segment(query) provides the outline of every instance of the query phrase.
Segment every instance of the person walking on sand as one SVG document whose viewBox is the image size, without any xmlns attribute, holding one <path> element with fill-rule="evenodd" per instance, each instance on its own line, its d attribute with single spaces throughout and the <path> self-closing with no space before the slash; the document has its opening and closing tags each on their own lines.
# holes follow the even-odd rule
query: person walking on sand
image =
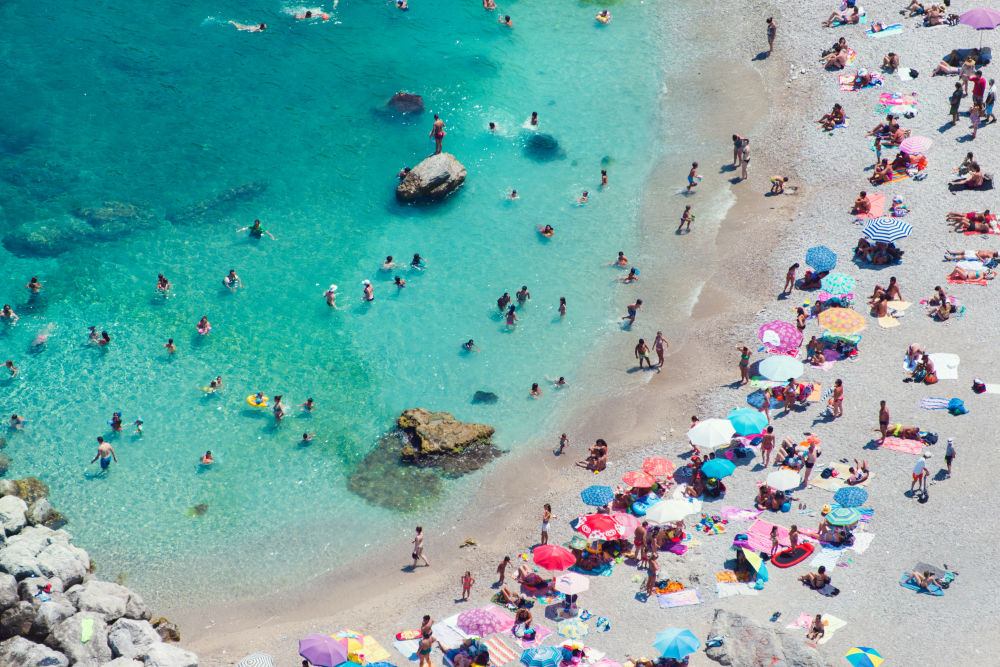
<svg viewBox="0 0 1000 667">
<path fill-rule="evenodd" d="M 803 487 L 807 486 L 814 467 L 818 457 L 821 455 L 821 450 L 818 449 L 816 441 L 811 438 L 807 453 L 805 457 L 804 472 L 804 476 L 802 484 Z"/>
<path fill-rule="evenodd" d="M 665 359 L 665 354 L 666 350 L 669 350 L 669 342 L 666 340 L 661 331 L 657 331 L 656 336 L 654 340 L 653 345 L 658 357 L 657 369 L 662 369 Z"/>
<path fill-rule="evenodd" d="M 989 87 L 984 101 L 985 105 L 985 115 L 984 124 L 996 123 L 996 117 L 993 112 L 994 106 L 997 96 L 997 92 L 994 78 L 989 80 Z"/>
<path fill-rule="evenodd" d="M 435 144 L 435 150 L 434 154 L 440 154 L 442 150 L 443 137 L 445 136 L 444 126 L 444 122 L 440 119 L 438 114 L 435 114 L 431 132 L 430 132 L 429 136 L 434 138 Z"/>
<path fill-rule="evenodd" d="M 963 96 L 962 85 L 960 82 L 956 82 L 955 89 L 949 98 L 950 106 L 949 112 L 952 118 L 951 122 L 952 126 L 958 123 L 960 113 L 959 109 Z"/>
<path fill-rule="evenodd" d="M 774 525 L 771 530 L 770 534 L 771 546 L 770 554 L 772 558 L 780 548 L 780 544 L 778 532 L 778 526 Z"/>
<path fill-rule="evenodd" d="M 955 457 L 954 443 L 953 438 L 947 438 L 947 445 L 944 457 L 947 468 L 947 477 L 950 478 L 952 471 L 952 463 Z"/>
<path fill-rule="evenodd" d="M 644 360 L 650 370 L 652 367 L 649 357 L 649 349 L 643 338 L 640 338 L 634 349 L 635 358 L 639 360 L 639 368 L 642 369 Z"/>
<path fill-rule="evenodd" d="M 510 556 L 505 556 L 498 566 L 496 571 L 498 575 L 498 579 L 494 587 L 501 588 L 504 584 L 506 569 L 511 563 L 511 559 Z"/>
<path fill-rule="evenodd" d="M 748 167 L 750 159 L 749 139 L 744 139 L 741 155 L 741 167 L 742 169 L 741 180 L 744 181 L 748 178 Z"/>
<path fill-rule="evenodd" d="M 423 560 L 424 564 L 429 567 L 429 563 L 424 554 L 424 546 L 423 542 L 424 538 L 421 526 L 417 526 L 415 530 L 415 536 L 412 541 L 413 547 L 412 557 L 413 559 L 413 563 L 412 567 L 415 569 L 417 567 L 418 561 Z"/>
<path fill-rule="evenodd" d="M 926 459 L 930 457 L 930 452 L 924 452 L 922 456 L 915 465 L 912 471 L 911 492 L 913 492 L 915 487 L 920 490 L 926 492 L 926 477 L 929 475 L 926 467 Z"/>
<path fill-rule="evenodd" d="M 680 223 L 676 231 L 679 233 L 686 223 L 687 226 L 686 231 L 690 232 L 690 226 L 695 217 L 691 212 L 691 206 L 687 205 L 684 210 L 680 219 Z"/>
<path fill-rule="evenodd" d="M 698 163 L 693 161 L 692 166 L 687 177 L 688 183 L 686 191 L 688 193 L 690 193 L 692 189 L 698 185 L 698 182 L 703 178 L 697 173 Z"/>
<path fill-rule="evenodd" d="M 768 49 L 768 56 L 773 52 L 773 46 L 777 30 L 776 23 L 773 18 L 769 17 L 766 21 L 766 34 L 769 48 Z"/>
<path fill-rule="evenodd" d="M 112 458 L 116 464 L 117 460 L 116 454 L 112 447 L 109 443 L 105 442 L 102 436 L 97 436 L 98 446 L 97 453 L 90 463 L 92 464 L 100 459 L 100 466 L 102 470 L 106 470 L 109 468 Z"/>
<path fill-rule="evenodd" d="M 569 444 L 568 434 L 562 433 L 559 439 L 559 446 L 555 453 L 557 455 L 563 455 L 565 447 Z"/>
<path fill-rule="evenodd" d="M 887 408 L 885 400 L 880 400 L 880 407 L 878 417 L 879 429 L 881 436 L 879 443 L 880 445 L 884 443 L 884 441 L 887 436 L 890 418 L 889 412 Z"/>
<path fill-rule="evenodd" d="M 551 504 L 545 504 L 543 508 L 543 513 L 541 531 L 541 537 L 540 544 L 544 545 L 548 544 L 548 531 L 550 522 L 552 518 L 559 518 L 553 516 L 551 510 Z"/>
<path fill-rule="evenodd" d="M 749 348 L 745 346 L 739 346 L 737 348 L 741 355 L 739 363 L 740 375 L 740 379 L 739 384 L 741 385 L 750 382 L 749 371 L 749 366 L 751 355 Z"/>
<path fill-rule="evenodd" d="M 773 426 L 767 426 L 761 437 L 761 450 L 762 464 L 765 468 L 769 466 L 771 453 L 775 444 L 775 437 L 773 431 Z"/>
<path fill-rule="evenodd" d="M 841 416 L 843 416 L 843 399 L 844 393 L 843 384 L 841 379 L 837 379 L 834 384 L 831 402 L 832 410 L 832 414 L 834 418 Z"/>
<path fill-rule="evenodd" d="M 795 263 L 791 265 L 786 273 L 786 277 L 785 284 L 781 293 L 781 295 L 787 294 L 791 294 L 794 288 L 796 277 L 796 270 L 800 267 L 799 263 Z"/>
<path fill-rule="evenodd" d="M 627 326 L 631 327 L 634 323 L 637 313 L 641 308 L 643 303 L 641 299 L 637 299 L 635 303 L 627 305 L 627 315 L 621 318 L 623 320 L 627 320 Z"/>
<path fill-rule="evenodd" d="M 461 579 L 462 591 L 462 596 L 461 598 L 464 602 L 470 600 L 471 588 L 475 582 L 475 578 L 472 576 L 470 571 L 466 571 Z"/>
</svg>

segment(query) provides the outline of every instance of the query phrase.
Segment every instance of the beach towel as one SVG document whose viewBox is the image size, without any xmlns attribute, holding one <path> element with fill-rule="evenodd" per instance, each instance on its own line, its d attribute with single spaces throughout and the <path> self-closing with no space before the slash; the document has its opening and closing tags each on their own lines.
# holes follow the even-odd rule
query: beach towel
<svg viewBox="0 0 1000 667">
<path fill-rule="evenodd" d="M 899 582 L 902 587 L 918 592 L 934 596 L 944 596 L 944 591 L 938 586 L 931 583 L 927 590 L 923 588 L 911 581 L 907 581 L 911 574 L 908 572 L 904 572 Z"/>
<path fill-rule="evenodd" d="M 365 663 L 370 664 L 380 662 L 389 662 L 391 659 L 391 655 L 375 638 L 370 635 L 363 636 L 363 647 Z"/>
<path fill-rule="evenodd" d="M 959 279 L 948 277 L 946 281 L 950 284 L 966 284 L 987 285 L 988 281 L 984 278 L 968 279 Z"/>
<path fill-rule="evenodd" d="M 984 393 L 996 394 L 1000 394 L 1000 384 L 984 384 L 985 388 Z"/>
<path fill-rule="evenodd" d="M 814 616 L 806 612 L 802 612 L 796 620 L 786 626 L 789 629 L 807 629 L 811 627 Z"/>
<path fill-rule="evenodd" d="M 817 644 L 825 644 L 832 637 L 834 633 L 846 626 L 847 622 L 841 619 L 831 615 L 823 614 L 821 617 L 825 627 L 823 636 L 818 640 Z"/>
<path fill-rule="evenodd" d="M 854 85 L 855 75 L 845 74 L 838 75 L 838 83 L 841 91 L 846 92 L 856 92 L 860 90 L 882 86 L 883 82 L 880 77 L 876 78 L 877 74 L 872 72 L 873 79 L 869 84 L 860 88 L 856 88 Z"/>
<path fill-rule="evenodd" d="M 886 194 L 882 193 L 872 193 L 867 195 L 867 198 L 870 204 L 870 208 L 869 212 L 858 216 L 859 218 L 868 219 L 883 217 L 887 198 Z"/>
<path fill-rule="evenodd" d="M 747 530 L 748 542 L 753 550 L 769 553 L 772 545 L 770 535 L 772 528 L 778 525 L 758 518 Z M 782 526 L 778 526 L 778 536 L 779 548 L 786 548 L 791 545 L 788 534 L 788 529 Z M 800 536 L 802 542 L 804 538 Z"/>
<path fill-rule="evenodd" d="M 922 452 L 924 445 L 922 441 L 904 439 L 893 436 L 887 436 L 882 443 L 881 447 L 895 451 L 916 455 Z"/>
<path fill-rule="evenodd" d="M 817 590 L 816 592 L 825 597 L 833 597 L 839 594 L 839 589 L 831 583 L 827 583 L 823 588 Z"/>
<path fill-rule="evenodd" d="M 960 361 L 959 355 L 950 353 L 934 353 L 928 355 L 934 367 L 939 380 L 958 380 L 958 368 Z"/>
<path fill-rule="evenodd" d="M 739 508 L 728 506 L 723 506 L 720 511 L 720 516 L 728 521 L 750 521 L 758 518 L 764 512 L 762 510 L 743 508 Z"/>
<path fill-rule="evenodd" d="M 728 582 L 717 582 L 715 591 L 720 599 L 722 598 L 739 595 L 750 595 L 755 596 L 761 594 L 753 585 L 748 583 Z"/>
<path fill-rule="evenodd" d="M 94 627 L 94 619 L 89 617 L 81 619 L 81 643 L 86 643 L 93 637 Z"/>
<path fill-rule="evenodd" d="M 891 35 L 901 34 L 903 32 L 903 28 L 901 24 L 894 24 L 886 27 L 882 30 L 874 33 L 871 29 L 866 30 L 866 36 L 873 38 L 879 38 Z"/>
<path fill-rule="evenodd" d="M 866 532 L 856 532 L 854 535 L 854 543 L 848 548 L 858 554 L 863 554 L 870 546 L 874 538 L 874 534 Z"/>
<path fill-rule="evenodd" d="M 548 636 L 552 635 L 552 631 L 544 627 L 537 624 L 533 624 L 533 628 L 535 631 L 534 639 L 519 638 L 518 640 L 522 648 L 531 648 L 539 646 Z"/>
<path fill-rule="evenodd" d="M 836 566 L 839 561 L 844 549 L 843 547 L 824 547 L 818 551 L 808 563 L 810 568 L 815 569 L 821 566 L 825 566 L 828 571 L 832 571 Z"/>
<path fill-rule="evenodd" d="M 730 570 L 726 570 L 721 572 L 717 572 L 715 576 L 718 583 L 738 583 L 736 573 Z"/>
<path fill-rule="evenodd" d="M 894 317 L 890 316 L 884 316 L 876 318 L 881 328 L 891 328 L 899 326 L 900 322 Z"/>
<path fill-rule="evenodd" d="M 837 477 L 832 476 L 828 478 L 824 478 L 817 474 L 810 478 L 809 485 L 824 489 L 829 491 L 834 492 L 845 486 L 851 486 L 846 483 L 846 480 L 850 474 L 848 464 L 838 463 L 834 463 L 827 466 L 835 469 L 838 473 Z M 867 486 L 876 473 L 870 472 L 868 478 L 863 482 L 853 485 L 856 486 Z"/>
<path fill-rule="evenodd" d="M 411 662 L 418 662 L 419 658 L 418 654 L 419 646 L 419 640 L 414 639 L 412 640 L 397 640 L 393 641 L 394 648 L 407 660 Z"/>
<path fill-rule="evenodd" d="M 493 635 L 485 639 L 483 643 L 488 647 L 490 659 L 490 664 L 499 667 L 515 661 L 519 658 L 519 653 L 510 648 L 501 637 L 497 635 Z"/>
<path fill-rule="evenodd" d="M 585 570 L 580 567 L 575 565 L 569 568 L 569 570 L 580 574 L 596 576 L 610 576 L 612 571 L 612 563 L 605 562 L 595 570 Z"/>
<path fill-rule="evenodd" d="M 675 593 L 663 594 L 657 596 L 659 607 L 662 609 L 701 604 L 702 600 L 700 595 L 696 589 L 686 589 Z"/>
<path fill-rule="evenodd" d="M 901 105 L 877 104 L 873 108 L 873 113 L 878 116 L 884 116 L 890 114 L 889 113 L 903 115 L 916 113 L 916 106 L 907 104 Z M 908 73 L 905 80 L 910 80 Z"/>
<path fill-rule="evenodd" d="M 605 653 L 592 647 L 583 645 L 579 640 L 569 640 L 564 642 L 559 646 L 572 650 L 577 647 L 582 650 L 584 654 L 584 662 L 591 664 L 601 661 L 605 657 Z"/>
<path fill-rule="evenodd" d="M 882 93 L 879 98 L 879 103 L 887 105 L 905 105 L 916 106 L 917 102 L 917 95 L 910 93 L 901 94 L 897 93 Z"/>
<path fill-rule="evenodd" d="M 469 637 L 466 633 L 458 628 L 457 623 L 458 615 L 456 614 L 448 618 L 433 624 L 432 631 L 434 638 L 441 642 L 442 647 L 446 650 L 452 650 L 460 647 L 463 641 Z"/>
<path fill-rule="evenodd" d="M 948 409 L 949 399 L 925 397 L 920 402 L 920 407 L 927 410 Z"/>
</svg>

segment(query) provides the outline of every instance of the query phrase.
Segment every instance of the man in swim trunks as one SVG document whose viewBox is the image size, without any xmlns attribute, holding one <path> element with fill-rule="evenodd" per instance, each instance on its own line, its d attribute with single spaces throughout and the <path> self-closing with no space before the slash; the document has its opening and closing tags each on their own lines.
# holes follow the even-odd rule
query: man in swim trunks
<svg viewBox="0 0 1000 667">
<path fill-rule="evenodd" d="M 90 463 L 92 464 L 100 459 L 100 465 L 102 470 L 107 470 L 109 467 L 112 459 L 112 457 L 117 464 L 117 458 L 112 446 L 108 443 L 104 441 L 103 437 L 99 436 L 97 437 L 98 445 L 98 449 L 97 453 Z"/>
<path fill-rule="evenodd" d="M 415 530 L 416 532 L 414 539 L 412 540 L 413 548 L 412 556 L 413 560 L 413 569 L 417 566 L 419 560 L 423 560 L 426 566 L 430 565 L 423 553 L 423 541 L 424 537 L 422 533 L 422 526 L 417 526 Z"/>
<path fill-rule="evenodd" d="M 769 56 L 773 51 L 773 46 L 777 28 L 776 23 L 773 18 L 769 17 L 766 21 L 767 26 L 766 30 L 766 34 L 769 47 L 768 52 Z"/>
<path fill-rule="evenodd" d="M 642 369 L 644 360 L 650 370 L 652 366 L 649 356 L 649 349 L 644 340 L 641 337 L 634 349 L 634 353 L 639 362 L 639 368 Z"/>
<path fill-rule="evenodd" d="M 242 288 L 242 282 L 238 275 L 236 274 L 234 269 L 231 268 L 227 276 L 223 278 L 223 284 L 231 291 L 235 293 L 238 288 Z"/>
<path fill-rule="evenodd" d="M 523 285 L 521 289 L 516 293 L 516 298 L 519 306 L 523 306 L 525 302 L 531 298 L 527 286 Z"/>
<path fill-rule="evenodd" d="M 634 323 L 638 310 L 640 310 L 642 306 L 642 300 L 638 298 L 634 304 L 627 305 L 627 315 L 621 318 L 623 320 L 628 320 L 627 326 L 631 327 Z"/>
<path fill-rule="evenodd" d="M 882 443 L 887 435 L 890 417 L 889 412 L 886 406 L 886 400 L 880 401 L 880 406 L 878 418 L 879 426 L 879 430 L 881 434 L 880 444 Z"/>
<path fill-rule="evenodd" d="M 929 474 L 926 467 L 926 460 L 931 455 L 927 452 L 924 452 L 923 456 L 918 460 L 913 469 L 912 473 L 911 492 L 913 491 L 915 487 L 926 492 L 926 479 Z"/>
<path fill-rule="evenodd" d="M 444 126 L 444 122 L 440 119 L 438 114 L 435 114 L 431 132 L 430 132 L 429 136 L 433 137 L 435 141 L 435 155 L 442 153 L 442 146 L 443 138 L 445 135 Z"/>
<path fill-rule="evenodd" d="M 237 230 L 237 233 L 249 230 L 249 234 L 251 238 L 261 239 L 264 234 L 266 234 L 273 240 L 277 239 L 268 231 L 262 227 L 259 219 L 256 219 L 252 226 L 245 227 Z"/>
<path fill-rule="evenodd" d="M 698 164 L 697 162 L 693 162 L 687 178 L 688 182 L 687 193 L 690 193 L 692 188 L 697 186 L 699 180 L 701 180 L 701 176 L 697 172 Z"/>
</svg>

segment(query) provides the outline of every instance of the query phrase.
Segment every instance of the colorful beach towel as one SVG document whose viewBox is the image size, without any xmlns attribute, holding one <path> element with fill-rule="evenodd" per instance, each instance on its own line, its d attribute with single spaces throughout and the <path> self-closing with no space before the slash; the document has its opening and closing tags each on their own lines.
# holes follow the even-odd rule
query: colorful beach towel
<svg viewBox="0 0 1000 667">
<path fill-rule="evenodd" d="M 948 409 L 949 399 L 926 397 L 920 400 L 920 407 L 927 410 Z"/>
<path fill-rule="evenodd" d="M 778 525 L 758 518 L 747 530 L 748 542 L 753 550 L 770 553 L 772 545 L 770 535 L 772 528 Z M 791 546 L 788 533 L 788 529 L 782 526 L 778 526 L 778 539 L 780 548 L 786 548 Z"/>
<path fill-rule="evenodd" d="M 881 328 L 891 328 L 899 326 L 900 324 L 899 320 L 894 317 L 890 316 L 883 316 L 877 318 L 878 323 Z"/>
<path fill-rule="evenodd" d="M 899 582 L 902 587 L 918 592 L 934 596 L 943 596 L 944 592 L 940 587 L 934 584 L 930 584 L 929 589 L 924 589 L 913 582 L 908 580 L 911 574 L 908 572 L 904 572 Z"/>
<path fill-rule="evenodd" d="M 575 565 L 569 568 L 569 570 L 580 574 L 596 576 L 611 576 L 612 571 L 612 567 L 611 563 L 605 562 L 595 570 L 585 570 Z"/>
<path fill-rule="evenodd" d="M 818 640 L 817 644 L 824 644 L 832 638 L 833 634 L 847 625 L 847 622 L 837 617 L 831 615 L 823 614 L 821 617 L 825 626 L 824 635 Z"/>
<path fill-rule="evenodd" d="M 873 218 L 883 217 L 887 198 L 886 194 L 882 193 L 873 193 L 866 195 L 870 205 L 870 209 L 867 214 L 859 215 L 858 218 L 875 219 Z"/>
<path fill-rule="evenodd" d="M 917 102 L 917 96 L 913 93 L 882 93 L 879 98 L 879 103 L 887 105 L 901 105 L 916 106 Z"/>
<path fill-rule="evenodd" d="M 834 492 L 845 486 L 849 486 L 845 481 L 850 474 L 848 464 L 838 463 L 834 463 L 827 466 L 837 470 L 838 475 L 825 478 L 818 474 L 810 478 L 809 485 L 824 489 L 829 491 Z M 864 481 L 854 486 L 867 486 L 875 474 L 870 472 L 868 478 Z"/>
<path fill-rule="evenodd" d="M 911 440 L 905 439 L 893 436 L 887 436 L 882 443 L 881 447 L 892 450 L 915 455 L 922 453 L 924 445 L 923 441 Z"/>
<path fill-rule="evenodd" d="M 825 547 L 816 552 L 809 562 L 809 567 L 814 569 L 820 566 L 825 566 L 827 570 L 832 570 L 838 563 L 844 550 L 843 546 L 839 548 L 831 547 Z"/>
<path fill-rule="evenodd" d="M 552 631 L 538 624 L 534 624 L 533 627 L 535 630 L 535 635 L 533 639 L 518 638 L 521 647 L 526 649 L 539 646 L 548 636 L 552 635 Z"/>
<path fill-rule="evenodd" d="M 583 645 L 579 640 L 571 640 L 562 642 L 561 647 L 571 650 L 578 648 L 583 651 L 585 663 L 590 664 L 596 663 L 600 661 L 605 657 L 605 653 L 592 647 Z"/>
<path fill-rule="evenodd" d="M 984 278 L 968 279 L 959 279 L 948 277 L 946 281 L 950 284 L 965 284 L 988 285 L 988 281 Z"/>
<path fill-rule="evenodd" d="M 723 506 L 720 511 L 720 516 L 729 521 L 750 521 L 758 518 L 764 511 L 750 508 L 739 508 L 728 506 Z"/>
<path fill-rule="evenodd" d="M 814 616 L 806 612 L 802 612 L 796 620 L 786 626 L 786 628 L 793 629 L 807 629 L 811 627 Z"/>
<path fill-rule="evenodd" d="M 701 604 L 702 600 L 700 595 L 696 589 L 686 589 L 674 593 L 658 595 L 657 597 L 659 606 L 662 609 Z"/>
<path fill-rule="evenodd" d="M 441 642 L 442 647 L 446 650 L 450 650 L 459 648 L 464 640 L 470 636 L 458 628 L 458 613 L 448 618 L 433 624 L 432 631 L 434 638 Z"/>
<path fill-rule="evenodd" d="M 485 645 L 489 648 L 490 664 L 499 667 L 515 661 L 519 658 L 519 653 L 510 648 L 502 638 L 497 635 L 492 635 L 484 640 Z"/>
<path fill-rule="evenodd" d="M 873 79 L 868 85 L 861 88 L 856 88 L 854 85 L 855 75 L 845 74 L 838 75 L 838 83 L 841 91 L 846 92 L 854 92 L 865 89 L 880 87 L 883 85 L 883 80 L 875 73 L 873 73 Z"/>
<path fill-rule="evenodd" d="M 903 30 L 902 24 L 894 24 L 892 25 L 886 26 L 880 31 L 874 33 L 870 27 L 866 32 L 866 36 L 873 38 L 879 38 L 891 35 L 901 34 Z"/>
</svg>

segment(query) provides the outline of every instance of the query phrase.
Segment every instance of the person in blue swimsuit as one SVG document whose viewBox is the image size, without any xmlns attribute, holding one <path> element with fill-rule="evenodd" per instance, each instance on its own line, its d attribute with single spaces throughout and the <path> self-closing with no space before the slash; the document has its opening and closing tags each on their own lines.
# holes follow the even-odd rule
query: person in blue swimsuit
<svg viewBox="0 0 1000 667">
<path fill-rule="evenodd" d="M 98 445 L 98 451 L 97 453 L 90 463 L 92 464 L 100 459 L 100 465 L 103 471 L 109 468 L 112 459 L 112 457 L 117 464 L 117 458 L 112 446 L 108 443 L 104 441 L 103 437 L 99 436 L 97 437 Z"/>
</svg>

